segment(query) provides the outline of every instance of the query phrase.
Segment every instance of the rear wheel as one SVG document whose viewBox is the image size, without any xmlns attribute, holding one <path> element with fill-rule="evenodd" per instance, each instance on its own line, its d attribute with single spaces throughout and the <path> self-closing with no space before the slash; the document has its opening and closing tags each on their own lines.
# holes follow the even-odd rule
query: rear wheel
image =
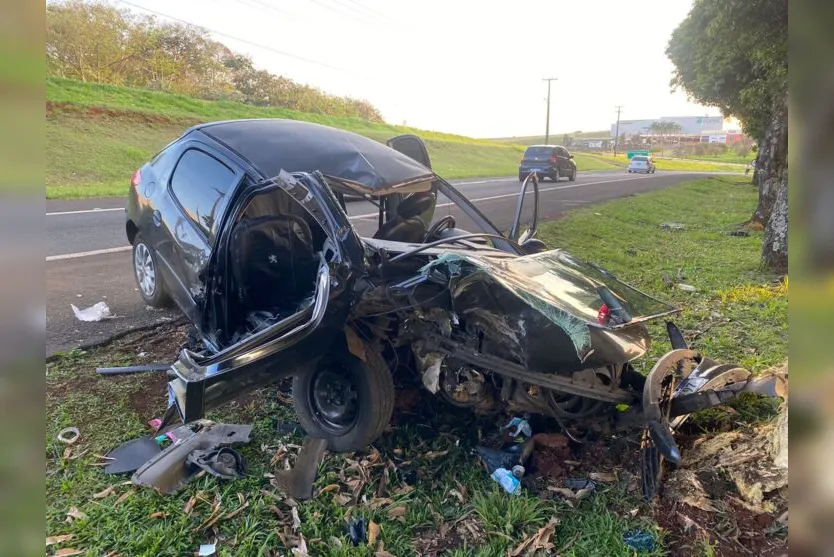
<svg viewBox="0 0 834 557">
<path fill-rule="evenodd" d="M 160 272 L 156 253 L 139 232 L 134 238 L 133 249 L 133 264 L 134 276 L 141 296 L 147 305 L 158 308 L 170 305 L 170 299 Z"/>
<path fill-rule="evenodd" d="M 551 176 L 551 180 L 555 182 L 558 182 L 560 179 L 560 174 L 558 168 L 557 168 Z"/>
<path fill-rule="evenodd" d="M 367 349 L 367 362 L 363 362 L 345 350 L 339 350 L 335 354 L 324 357 L 315 368 L 296 376 L 293 382 L 293 397 L 294 407 L 301 426 L 308 435 L 325 439 L 329 450 L 337 452 L 348 452 L 363 449 L 378 438 L 390 421 L 393 412 L 394 388 L 391 373 L 381 356 Z"/>
</svg>

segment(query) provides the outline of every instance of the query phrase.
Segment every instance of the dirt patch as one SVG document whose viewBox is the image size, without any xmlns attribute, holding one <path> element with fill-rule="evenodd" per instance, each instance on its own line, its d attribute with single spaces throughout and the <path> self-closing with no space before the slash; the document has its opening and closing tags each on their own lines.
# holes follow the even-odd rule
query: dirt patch
<svg viewBox="0 0 834 557">
<path fill-rule="evenodd" d="M 160 417 L 164 412 L 167 401 L 166 396 L 167 374 L 155 372 L 146 374 L 138 381 L 137 389 L 130 396 L 128 402 L 129 407 L 136 412 L 138 416 L 150 419 L 154 417 Z"/>
<path fill-rule="evenodd" d="M 664 545 L 669 551 L 670 557 L 688 557 L 697 553 L 697 548 L 709 543 L 713 546 L 716 555 L 724 557 L 774 556 L 787 554 L 787 539 L 772 536 L 769 532 L 776 529 L 776 520 L 773 516 L 754 513 L 740 506 L 729 505 L 721 512 L 713 513 L 694 508 L 688 505 L 663 497 L 653 508 L 653 518 L 666 533 Z"/>
<path fill-rule="evenodd" d="M 418 555 L 432 557 L 443 555 L 461 546 L 466 542 L 471 545 L 476 544 L 483 535 L 483 530 L 478 520 L 473 518 L 465 518 L 449 525 L 443 523 L 437 530 L 425 531 L 416 534 L 413 543 L 413 547 Z"/>
<path fill-rule="evenodd" d="M 60 102 L 46 101 L 46 114 L 48 119 L 57 115 L 68 114 L 97 119 L 117 119 L 127 122 L 147 124 L 183 125 L 188 126 L 199 122 L 196 118 L 175 117 L 154 113 L 123 109 L 117 109 L 99 106 L 84 106 L 66 102 Z"/>
<path fill-rule="evenodd" d="M 86 357 L 77 360 L 72 356 L 59 360 L 53 364 L 57 367 L 54 373 L 47 372 L 47 404 L 57 402 L 73 393 L 106 393 L 112 381 L 117 381 L 131 391 L 127 401 L 128 406 L 140 416 L 152 417 L 164 409 L 167 378 L 165 373 L 155 372 L 108 377 L 99 376 L 95 368 L 126 365 L 140 365 L 144 363 L 166 363 L 175 361 L 179 349 L 187 338 L 187 326 L 180 324 L 164 324 L 149 330 L 131 332 L 107 344 L 89 350 Z"/>
<path fill-rule="evenodd" d="M 533 472 L 543 478 L 551 480 L 564 480 L 573 469 L 567 462 L 574 461 L 575 457 L 566 437 L 560 434 L 540 434 L 533 436 L 535 447 L 533 453 L 530 458 L 530 462 Z"/>
<path fill-rule="evenodd" d="M 787 553 L 787 524 L 781 518 L 787 510 L 787 464 L 781 454 L 786 435 L 780 426 L 787 420 L 787 407 L 783 406 L 777 422 L 758 427 L 745 427 L 729 432 L 722 432 L 693 440 L 682 453 L 684 458 L 681 468 L 668 475 L 661 496 L 654 506 L 654 518 L 667 533 L 666 547 L 672 548 L 671 555 L 690 555 L 695 542 L 712 544 L 719 555 L 782 555 Z"/>
</svg>

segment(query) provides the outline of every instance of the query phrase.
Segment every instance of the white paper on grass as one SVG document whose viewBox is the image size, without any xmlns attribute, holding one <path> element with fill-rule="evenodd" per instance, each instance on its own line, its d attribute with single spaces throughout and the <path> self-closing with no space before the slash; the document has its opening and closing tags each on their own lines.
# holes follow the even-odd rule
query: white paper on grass
<svg viewBox="0 0 834 557">
<path fill-rule="evenodd" d="M 111 319 L 115 317 L 111 312 L 110 309 L 105 302 L 102 301 L 82 310 L 73 304 L 70 305 L 77 319 L 86 322 L 97 322 L 106 319 Z"/>
</svg>

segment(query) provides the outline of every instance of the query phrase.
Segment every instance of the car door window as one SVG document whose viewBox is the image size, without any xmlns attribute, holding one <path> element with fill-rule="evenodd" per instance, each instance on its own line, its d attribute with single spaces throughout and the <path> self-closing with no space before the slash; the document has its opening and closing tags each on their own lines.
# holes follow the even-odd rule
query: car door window
<svg viewBox="0 0 834 557">
<path fill-rule="evenodd" d="M 235 172 L 215 158 L 198 149 L 189 149 L 181 157 L 171 178 L 171 191 L 176 198 L 191 221 L 208 236 L 212 234 L 218 221 L 221 217 L 228 201 L 227 197 L 235 181 Z"/>
</svg>

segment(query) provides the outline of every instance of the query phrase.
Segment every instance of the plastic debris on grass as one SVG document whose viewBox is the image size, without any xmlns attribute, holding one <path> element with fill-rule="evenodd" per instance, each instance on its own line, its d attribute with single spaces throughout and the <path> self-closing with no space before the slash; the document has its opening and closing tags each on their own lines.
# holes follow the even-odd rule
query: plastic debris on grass
<svg viewBox="0 0 834 557">
<path fill-rule="evenodd" d="M 509 470 L 505 468 L 498 468 L 492 473 L 490 477 L 504 489 L 508 493 L 512 494 L 517 493 L 520 487 L 519 479 Z"/>
</svg>

